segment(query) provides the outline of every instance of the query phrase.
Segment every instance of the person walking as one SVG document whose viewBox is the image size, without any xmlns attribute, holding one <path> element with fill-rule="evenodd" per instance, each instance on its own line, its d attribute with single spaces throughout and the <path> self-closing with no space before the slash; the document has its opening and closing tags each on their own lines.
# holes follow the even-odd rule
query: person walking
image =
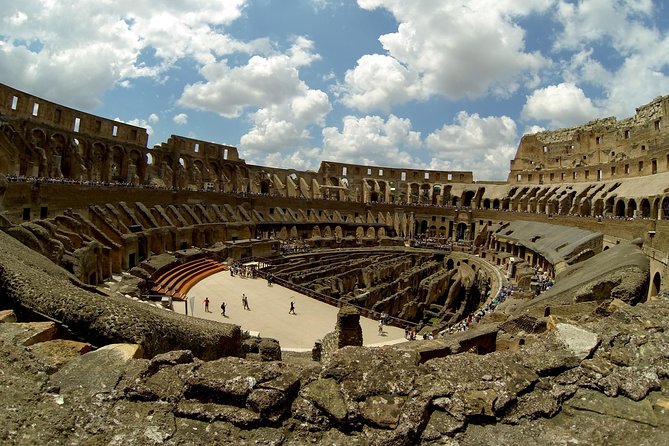
<svg viewBox="0 0 669 446">
<path fill-rule="evenodd" d="M 244 311 L 245 310 L 249 310 L 250 312 L 250 308 L 248 304 L 248 298 L 243 292 L 242 297 L 242 301 Z"/>
<path fill-rule="evenodd" d="M 294 301 L 291 301 L 290 304 L 289 314 L 293 314 L 296 315 Z"/>
<path fill-rule="evenodd" d="M 220 307 L 221 309 L 221 315 L 225 317 L 226 317 L 226 306 L 225 302 L 222 302 Z"/>
<path fill-rule="evenodd" d="M 210 302 L 208 297 L 205 297 L 204 303 L 205 313 L 209 313 L 210 312 L 209 308 L 209 304 Z"/>
</svg>

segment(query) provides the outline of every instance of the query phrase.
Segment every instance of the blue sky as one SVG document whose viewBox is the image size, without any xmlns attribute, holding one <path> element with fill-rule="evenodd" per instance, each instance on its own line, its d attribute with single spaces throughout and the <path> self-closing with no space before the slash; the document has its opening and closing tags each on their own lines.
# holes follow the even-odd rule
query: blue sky
<svg viewBox="0 0 669 446">
<path fill-rule="evenodd" d="M 592 118 L 614 116 L 622 119 L 633 115 L 635 108 L 669 92 L 669 2 L 657 0 L 410 0 L 173 0 L 165 3 L 142 0 L 90 1 L 0 0 L 0 81 L 33 94 L 92 113 L 146 127 L 150 133 L 150 146 L 167 140 L 171 133 L 237 146 L 248 163 L 315 171 L 322 160 L 389 166 L 447 170 L 472 170 L 476 180 L 505 179 L 519 140 L 524 133 L 583 124 Z"/>
</svg>

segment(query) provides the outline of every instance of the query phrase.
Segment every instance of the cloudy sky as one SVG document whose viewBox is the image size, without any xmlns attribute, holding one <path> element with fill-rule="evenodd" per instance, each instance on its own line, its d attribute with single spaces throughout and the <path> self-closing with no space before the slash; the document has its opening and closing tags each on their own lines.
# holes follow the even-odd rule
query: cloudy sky
<svg viewBox="0 0 669 446">
<path fill-rule="evenodd" d="M 0 0 L 0 82 L 83 111 L 147 127 L 152 147 L 175 134 L 237 146 L 248 163 L 315 171 L 322 160 L 400 167 L 472 170 L 477 180 L 505 179 L 519 140 L 523 133 L 582 124 L 596 117 L 615 116 L 622 119 L 633 115 L 636 107 L 669 92 L 669 2 L 665 0 L 176 0 L 161 2 L 144 0 Z"/>
</svg>

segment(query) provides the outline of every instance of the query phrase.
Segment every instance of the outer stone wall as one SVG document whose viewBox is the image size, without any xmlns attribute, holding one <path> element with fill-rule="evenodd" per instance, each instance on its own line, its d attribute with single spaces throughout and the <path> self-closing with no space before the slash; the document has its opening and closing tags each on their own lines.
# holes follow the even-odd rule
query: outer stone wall
<svg viewBox="0 0 669 446">
<path fill-rule="evenodd" d="M 200 359 L 213 359 L 224 356 L 241 356 L 241 332 L 238 326 L 190 318 L 126 299 L 103 296 L 83 289 L 73 284 L 68 273 L 44 257 L 36 253 L 8 235 L 0 231 L 0 306 L 41 313 L 65 324 L 73 334 L 99 346 L 123 342 L 141 344 L 147 357 L 177 349 L 189 349 Z"/>
</svg>

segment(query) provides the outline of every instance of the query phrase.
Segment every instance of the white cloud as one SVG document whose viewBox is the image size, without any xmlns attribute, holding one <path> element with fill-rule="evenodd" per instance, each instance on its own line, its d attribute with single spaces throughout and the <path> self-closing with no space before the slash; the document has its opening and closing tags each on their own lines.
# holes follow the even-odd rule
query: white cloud
<svg viewBox="0 0 669 446">
<path fill-rule="evenodd" d="M 377 116 L 367 116 L 360 118 L 348 116 L 343 119 L 343 127 L 341 132 L 336 127 L 328 127 L 323 129 L 323 155 L 325 160 L 384 166 L 415 166 L 421 163 L 417 156 L 422 144 L 419 132 L 411 130 L 411 120 L 390 115 L 387 120 Z"/>
<path fill-rule="evenodd" d="M 102 94 L 116 85 L 128 85 L 128 80 L 138 77 L 156 77 L 172 66 L 178 59 L 190 56 L 199 61 L 209 60 L 231 52 L 269 49 L 267 41 L 241 43 L 224 34 L 222 28 L 237 19 L 243 11 L 246 0 L 232 0 L 221 2 L 194 0 L 161 4 L 159 12 L 150 0 L 120 0 L 113 2 L 93 2 L 82 0 L 67 2 L 57 2 L 50 0 L 24 0 L 14 6 L 3 8 L 0 17 L 3 27 L 0 39 L 0 68 L 4 82 L 51 100 L 80 108 L 89 109 L 99 105 Z M 144 52 L 153 53 L 157 60 L 152 64 L 145 61 Z"/>
<path fill-rule="evenodd" d="M 159 122 L 159 118 L 157 114 L 153 113 L 151 114 L 150 114 L 148 118 L 148 122 L 154 124 Z"/>
<path fill-rule="evenodd" d="M 393 57 L 376 54 L 362 56 L 358 61 L 355 68 L 346 72 L 344 85 L 337 87 L 336 91 L 343 94 L 342 102 L 349 107 L 366 112 L 373 110 L 389 111 L 392 105 L 400 104 L 421 96 L 420 86 L 416 73 L 409 70 Z"/>
<path fill-rule="evenodd" d="M 563 78 L 584 88 L 589 84 L 602 90 L 601 97 L 595 104 L 603 110 L 603 114 L 622 118 L 632 115 L 636 107 L 666 93 L 669 89 L 669 77 L 667 73 L 669 62 L 666 56 L 669 52 L 669 36 L 665 29 L 661 29 L 651 20 L 667 13 L 661 10 L 661 3 L 644 0 L 585 0 L 576 4 L 559 1 L 557 18 L 563 29 L 555 41 L 555 48 L 559 50 L 574 50 L 573 56 L 564 67 Z"/>
<path fill-rule="evenodd" d="M 381 36 L 379 39 L 388 55 L 364 56 L 358 60 L 357 66 L 346 74 L 346 82 L 340 89 L 345 104 L 366 111 L 375 108 L 386 109 L 391 105 L 413 99 L 421 99 L 434 95 L 441 95 L 451 99 L 472 98 L 492 94 L 505 97 L 517 90 L 521 81 L 536 82 L 537 72 L 550 63 L 540 53 L 525 51 L 524 30 L 513 22 L 512 18 L 546 10 L 552 1 L 516 2 L 507 1 L 493 2 L 482 0 L 452 1 L 447 2 L 430 0 L 359 0 L 357 4 L 366 9 L 385 8 L 391 12 L 399 23 L 397 32 Z"/>
<path fill-rule="evenodd" d="M 178 103 L 183 106 L 215 112 L 227 118 L 237 118 L 246 113 L 253 127 L 239 139 L 249 160 L 282 160 L 294 159 L 289 153 L 306 150 L 312 137 L 310 127 L 324 125 L 325 117 L 333 109 L 327 94 L 320 90 L 311 89 L 300 77 L 299 68 L 310 64 L 321 57 L 313 51 L 313 41 L 298 36 L 291 47 L 284 53 L 273 54 L 266 57 L 252 56 L 245 65 L 230 68 L 225 61 L 206 65 L 201 70 L 206 81 L 186 86 Z M 276 154 L 273 158 L 267 154 Z"/>
<path fill-rule="evenodd" d="M 305 92 L 308 88 L 299 77 L 299 67 L 318 59 L 318 55 L 311 52 L 314 43 L 304 38 L 298 38 L 286 54 L 276 54 L 266 57 L 254 56 L 249 59 L 246 65 L 231 68 L 225 60 L 205 65 L 200 69 L 205 81 L 186 86 L 178 103 L 182 106 L 215 112 L 227 118 L 237 118 L 248 108 L 261 107 L 283 103 Z"/>
<path fill-rule="evenodd" d="M 644 24 L 644 20 L 652 17 L 654 9 L 653 1 L 649 0 L 585 0 L 576 4 L 559 0 L 557 10 L 557 19 L 564 26 L 564 30 L 557 38 L 555 42 L 556 48 L 580 49 L 592 42 L 600 42 L 611 46 L 622 53 L 639 50 L 652 43 L 655 39 L 656 30 Z"/>
<path fill-rule="evenodd" d="M 184 125 L 188 123 L 188 115 L 185 113 L 179 113 L 173 117 L 173 122 L 177 124 L 178 125 Z"/>
<path fill-rule="evenodd" d="M 285 154 L 309 146 L 311 134 L 308 128 L 312 125 L 323 125 L 325 117 L 331 110 L 331 105 L 326 94 L 321 91 L 305 89 L 301 94 L 282 103 L 263 108 L 251 114 L 253 128 L 241 137 L 241 144 L 244 148 L 245 153 L 249 153 L 251 157 L 259 158 L 265 156 L 269 153 L 281 153 Z"/>
<path fill-rule="evenodd" d="M 599 116 L 599 112 L 590 99 L 586 97 L 583 91 L 572 83 L 563 83 L 536 90 L 527 99 L 521 114 L 524 119 L 544 120 L 549 122 L 551 128 L 568 127 L 582 124 Z"/>
<path fill-rule="evenodd" d="M 508 173 L 509 162 L 515 154 L 518 140 L 516 124 L 512 119 L 506 116 L 497 116 L 481 117 L 477 114 L 471 114 L 461 111 L 456 117 L 453 124 L 447 125 L 427 136 L 425 144 L 432 152 L 432 158 L 429 168 L 440 170 L 466 170 L 475 172 L 476 179 L 500 180 L 505 179 Z"/>
</svg>

